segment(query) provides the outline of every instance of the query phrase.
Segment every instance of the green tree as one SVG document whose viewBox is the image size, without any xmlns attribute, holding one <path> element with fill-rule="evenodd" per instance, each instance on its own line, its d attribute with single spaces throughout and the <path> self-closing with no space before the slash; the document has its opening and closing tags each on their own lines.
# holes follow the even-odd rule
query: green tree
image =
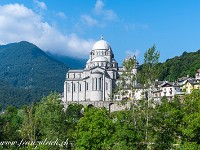
<svg viewBox="0 0 200 150">
<path fill-rule="evenodd" d="M 113 125 L 115 129 L 115 132 L 114 132 L 110 141 L 110 148 L 113 150 L 125 150 L 144 149 L 144 145 L 145 146 L 143 143 L 144 141 L 144 137 L 145 133 L 143 129 L 143 125 L 142 120 L 139 116 L 141 116 L 141 114 L 137 113 L 137 118 L 134 112 L 133 114 L 133 111 L 128 111 L 124 110 L 126 111 L 113 112 L 115 113 L 111 114 L 113 119 Z"/>
<path fill-rule="evenodd" d="M 153 46 L 146 51 L 144 55 L 144 62 L 142 68 L 141 77 L 144 84 L 148 87 L 153 83 L 158 76 L 159 71 L 157 67 L 160 55 L 160 54 L 156 49 L 155 45 Z"/>
<path fill-rule="evenodd" d="M 149 113 L 150 108 L 150 104 L 153 102 L 150 99 L 151 89 L 150 89 L 153 84 L 154 84 L 155 80 L 158 76 L 158 62 L 160 55 L 160 54 L 156 49 L 155 44 L 154 46 L 150 48 L 145 52 L 144 57 L 144 61 L 140 75 L 140 81 L 142 81 L 146 87 L 148 89 L 146 99 L 147 97 L 146 108 L 146 127 L 145 125 L 146 131 L 146 140 L 147 148 L 148 150 L 149 140 L 149 132 L 148 134 L 149 126 L 149 117 L 150 111 Z"/>
<path fill-rule="evenodd" d="M 0 138 L 4 141 L 21 141 L 20 135 L 20 131 L 22 122 L 22 118 L 18 115 L 18 111 L 16 107 L 12 106 L 9 106 L 5 111 L 5 113 L 0 115 L 0 127 L 1 127 L 0 131 L 1 133 Z M 16 149 L 16 145 L 15 144 L 13 145 L 9 144 L 5 144 L 1 146 L 0 147 L 0 148 L 5 149 Z"/>
<path fill-rule="evenodd" d="M 125 95 L 129 96 L 126 98 L 133 99 L 135 83 L 136 83 L 136 74 L 133 70 L 136 68 L 138 63 L 135 56 L 133 58 L 129 57 L 123 61 L 123 71 L 121 76 L 121 80 L 118 84 L 114 91 L 114 94 L 118 93 L 119 94 L 123 96 L 125 96 Z M 129 92 L 127 91 L 131 91 L 131 93 Z M 130 95 L 126 95 L 129 93 Z"/>
<path fill-rule="evenodd" d="M 6 140 L 13 141 L 11 140 L 16 141 L 20 140 L 19 136 L 22 119 L 21 118 L 18 114 L 18 112 L 17 108 L 13 106 L 8 106 L 4 114 L 2 114 L 3 126 L 3 139 Z"/>
<path fill-rule="evenodd" d="M 52 93 L 48 96 L 43 98 L 39 104 L 40 105 L 36 106 L 35 115 L 35 121 L 38 122 L 38 140 L 46 140 L 44 139 L 51 140 L 56 141 L 57 139 L 59 143 L 60 143 L 67 140 L 68 139 L 67 134 L 67 129 L 68 127 L 66 121 L 66 115 L 63 108 L 63 104 L 61 104 L 61 101 L 57 93 Z M 47 149 L 54 149 L 59 148 L 59 146 L 51 147 L 53 146 L 46 146 Z"/>
<path fill-rule="evenodd" d="M 193 146 L 197 148 L 197 147 L 200 143 L 200 90 L 195 90 L 190 94 L 185 96 L 184 101 L 184 116 L 182 122 L 181 129 L 183 136 L 183 144 L 185 147 L 193 145 Z"/>
<path fill-rule="evenodd" d="M 171 101 L 167 101 L 169 100 L 165 97 L 163 97 L 163 98 L 160 105 L 156 105 L 156 106 L 153 110 L 153 116 L 151 120 L 150 118 L 151 129 L 153 133 L 153 137 L 152 135 L 154 145 L 153 143 L 152 147 L 155 149 L 172 149 L 177 147 L 174 147 L 174 144 L 180 144 L 181 140 L 181 135 L 180 124 L 182 120 L 184 112 L 183 109 L 183 105 L 180 100 L 180 99 L 176 97 Z"/>
<path fill-rule="evenodd" d="M 78 104 L 74 103 L 75 104 L 70 104 L 67 108 L 65 114 L 66 112 L 66 122 L 68 129 L 67 127 L 68 142 L 73 144 L 74 146 L 74 142 L 73 135 L 74 133 L 77 125 L 79 121 L 79 119 L 84 115 L 81 112 L 82 107 L 83 109 L 83 105 Z"/>
<path fill-rule="evenodd" d="M 81 118 L 76 128 L 75 132 L 74 137 L 76 141 L 75 148 L 77 150 L 90 150 L 103 149 L 107 146 L 112 135 L 114 131 L 113 129 L 112 122 L 111 117 L 110 119 L 109 113 L 105 108 L 101 109 L 93 107 L 84 112 L 84 117 Z"/>
<path fill-rule="evenodd" d="M 23 118 L 22 126 L 21 131 L 21 135 L 23 139 L 28 141 L 33 142 L 37 140 L 37 137 L 36 137 L 38 130 L 37 131 L 38 127 L 38 124 L 35 117 L 35 110 L 34 110 L 35 108 L 33 104 L 30 106 L 26 106 L 22 109 L 19 111 L 21 111 L 21 115 Z"/>
<path fill-rule="evenodd" d="M 3 141 L 3 121 L 2 114 L 0 114 L 0 141 Z"/>
</svg>

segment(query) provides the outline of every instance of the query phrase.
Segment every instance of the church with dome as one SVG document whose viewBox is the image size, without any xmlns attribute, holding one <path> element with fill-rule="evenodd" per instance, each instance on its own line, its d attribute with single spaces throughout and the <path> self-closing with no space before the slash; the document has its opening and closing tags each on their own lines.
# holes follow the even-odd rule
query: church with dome
<svg viewBox="0 0 200 150">
<path fill-rule="evenodd" d="M 118 66 L 118 64 L 114 57 L 113 51 L 111 47 L 108 42 L 103 39 L 103 36 L 101 36 L 101 39 L 95 43 L 90 53 L 89 58 L 84 69 L 80 70 L 69 70 L 66 75 L 66 79 L 64 83 L 64 101 L 66 102 L 75 101 L 73 102 L 90 101 L 110 101 L 113 91 L 117 85 L 120 81 L 121 78 L 120 78 L 123 72 L 123 68 Z M 137 68 L 134 68 L 134 73 L 137 73 Z"/>
</svg>

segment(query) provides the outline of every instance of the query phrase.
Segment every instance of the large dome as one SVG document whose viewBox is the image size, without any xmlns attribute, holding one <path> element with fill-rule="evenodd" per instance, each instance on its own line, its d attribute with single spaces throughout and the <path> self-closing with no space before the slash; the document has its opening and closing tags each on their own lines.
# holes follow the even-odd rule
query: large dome
<svg viewBox="0 0 200 150">
<path fill-rule="evenodd" d="M 107 41 L 103 40 L 103 36 L 101 39 L 102 40 L 97 41 L 94 45 L 92 49 L 93 50 L 107 50 L 111 49 L 111 48 Z"/>
</svg>

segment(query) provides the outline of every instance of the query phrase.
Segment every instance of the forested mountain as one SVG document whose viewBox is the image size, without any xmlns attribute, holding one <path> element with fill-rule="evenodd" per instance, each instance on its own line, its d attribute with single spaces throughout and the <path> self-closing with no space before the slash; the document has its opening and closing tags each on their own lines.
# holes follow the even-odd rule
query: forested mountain
<svg viewBox="0 0 200 150">
<path fill-rule="evenodd" d="M 65 64 L 70 68 L 76 69 L 80 69 L 85 68 L 85 65 L 87 61 L 87 59 L 83 59 L 68 57 L 70 56 L 63 56 L 55 54 L 54 54 L 47 52 L 47 56 L 48 55 L 53 58 L 59 61 L 60 61 Z"/>
<path fill-rule="evenodd" d="M 43 93 L 43 91 L 38 91 L 38 89 L 37 88 L 29 89 L 18 88 L 10 85 L 10 84 L 2 79 L 0 79 L 0 112 L 3 107 L 3 110 L 6 106 L 10 106 L 13 105 L 19 107 L 19 106 L 27 104 L 27 105 L 32 103 L 33 102 L 38 101 L 41 97 Z"/>
<path fill-rule="evenodd" d="M 22 41 L 22 42 L 5 45 L 0 46 L 0 78 L 1 82 L 0 93 L 0 103 L 4 106 L 11 105 L 15 105 L 17 106 L 40 100 L 43 95 L 49 95 L 50 91 L 54 91 L 63 92 L 63 84 L 68 67 L 62 63 L 52 58 L 36 46 L 28 42 Z"/>
<path fill-rule="evenodd" d="M 200 67 L 200 50 L 199 50 L 195 52 L 188 52 L 190 53 L 185 52 L 180 56 L 175 56 L 174 58 L 168 59 L 164 62 L 163 63 L 159 63 L 156 67 L 157 67 L 157 78 L 161 81 L 165 80 L 170 81 L 176 81 L 178 78 L 189 75 L 190 77 L 194 77 L 196 73 L 196 72 Z M 142 77 L 143 75 L 142 71 L 143 65 L 140 65 L 139 67 L 138 74 L 138 78 L 140 83 L 144 84 L 143 81 Z"/>
<path fill-rule="evenodd" d="M 160 75 L 159 79 L 162 80 L 166 80 L 173 81 L 177 80 L 177 78 L 189 75 L 190 77 L 194 77 L 197 70 L 198 69 L 200 68 L 200 50 L 199 50 L 195 52 L 188 52 L 190 53 L 184 52 L 181 56 L 177 56 L 171 59 L 166 60 L 166 62 L 162 63 L 160 63 L 158 68 L 159 68 Z"/>
</svg>

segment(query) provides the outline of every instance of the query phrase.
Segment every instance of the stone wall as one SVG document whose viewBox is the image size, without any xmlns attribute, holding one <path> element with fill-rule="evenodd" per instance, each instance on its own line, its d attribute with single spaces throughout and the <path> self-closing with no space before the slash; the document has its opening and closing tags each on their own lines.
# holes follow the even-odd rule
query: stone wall
<svg viewBox="0 0 200 150">
<path fill-rule="evenodd" d="M 84 106 L 92 106 L 100 108 L 104 107 L 110 111 L 108 112 L 111 112 L 123 110 L 127 110 L 131 108 L 132 102 L 132 101 L 125 103 L 127 104 L 122 104 L 119 102 L 103 101 L 82 101 L 78 102 L 74 101 L 68 101 L 64 103 L 65 108 L 66 108 L 71 104 L 75 103 L 80 104 Z"/>
</svg>

